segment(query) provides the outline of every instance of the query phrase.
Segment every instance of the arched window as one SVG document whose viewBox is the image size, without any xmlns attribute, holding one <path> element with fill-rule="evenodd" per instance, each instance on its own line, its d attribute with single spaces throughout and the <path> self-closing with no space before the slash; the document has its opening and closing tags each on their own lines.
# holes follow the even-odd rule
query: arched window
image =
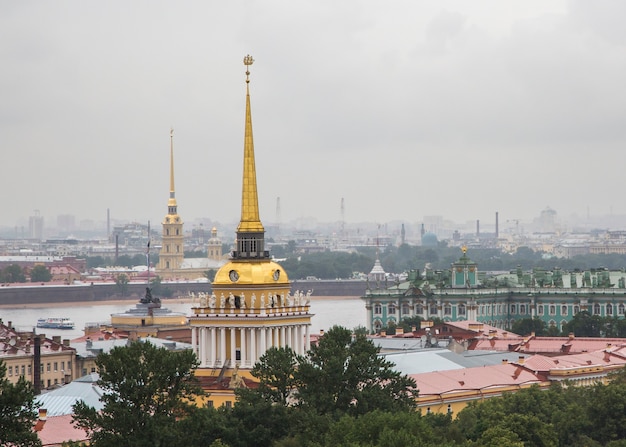
<svg viewBox="0 0 626 447">
<path fill-rule="evenodd" d="M 461 316 L 465 316 L 466 314 L 466 308 L 465 304 L 462 304 L 462 303 L 458 305 L 458 315 Z"/>
<path fill-rule="evenodd" d="M 415 307 L 415 313 L 418 315 L 422 315 L 424 311 L 424 309 L 422 305 L 421 304 L 417 304 Z"/>
<path fill-rule="evenodd" d="M 575 315 L 579 313 L 580 311 L 580 310 L 579 306 L 575 305 L 573 308 L 573 314 Z"/>
<path fill-rule="evenodd" d="M 606 314 L 609 315 L 613 315 L 613 305 L 610 303 L 609 302 L 606 306 Z"/>
<path fill-rule="evenodd" d="M 406 303 L 402 305 L 402 314 L 404 315 L 408 315 L 410 312 L 410 306 Z"/>
<path fill-rule="evenodd" d="M 381 313 L 382 315 L 382 307 L 380 303 L 375 303 L 374 308 L 374 314 L 380 315 Z"/>
<path fill-rule="evenodd" d="M 599 303 L 595 303 L 593 307 L 593 314 L 596 315 L 600 315 L 601 313 L 601 308 Z"/>
<path fill-rule="evenodd" d="M 539 315 L 544 315 L 544 306 L 540 304 L 540 305 L 537 306 L 537 310 Z"/>
<path fill-rule="evenodd" d="M 449 304 L 445 304 L 444 307 L 444 315 L 451 315 L 452 313 L 452 306 Z"/>
<path fill-rule="evenodd" d="M 438 311 L 437 306 L 436 304 L 432 304 L 430 307 L 430 314 L 433 315 L 437 315 Z"/>
<path fill-rule="evenodd" d="M 561 308 L 561 315 L 563 316 L 567 316 L 568 312 L 568 306 L 566 305 L 562 305 Z"/>
<path fill-rule="evenodd" d="M 526 306 L 522 304 L 521 306 L 520 304 L 520 315 L 525 315 L 526 313 Z"/>
<path fill-rule="evenodd" d="M 620 316 L 625 314 L 624 313 L 625 309 L 624 304 L 619 304 L 618 308 L 618 312 Z"/>
<path fill-rule="evenodd" d="M 394 303 L 390 303 L 388 306 L 388 313 L 391 314 L 395 314 L 396 312 L 396 305 Z"/>
<path fill-rule="evenodd" d="M 549 315 L 553 316 L 556 315 L 556 306 L 554 305 L 550 305 L 549 308 Z"/>
<path fill-rule="evenodd" d="M 382 324 L 380 320 L 376 320 L 374 323 L 374 328 L 375 332 L 379 332 L 382 327 Z"/>
<path fill-rule="evenodd" d="M 510 310 L 511 314 L 515 314 L 516 312 L 516 306 L 517 305 L 513 304 L 510 306 Z"/>
</svg>

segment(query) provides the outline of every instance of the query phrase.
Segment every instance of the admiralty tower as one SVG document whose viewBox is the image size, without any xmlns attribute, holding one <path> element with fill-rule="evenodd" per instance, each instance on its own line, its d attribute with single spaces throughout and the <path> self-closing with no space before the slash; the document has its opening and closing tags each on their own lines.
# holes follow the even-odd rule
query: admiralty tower
<svg viewBox="0 0 626 447">
<path fill-rule="evenodd" d="M 249 55 L 244 58 L 246 69 L 246 89 L 241 218 L 236 231 L 236 244 L 230 260 L 219 269 L 212 284 L 212 293 L 202 297 L 192 310 L 189 320 L 192 332 L 192 342 L 200 363 L 196 374 L 205 389 L 209 392 L 214 405 L 229 404 L 234 401 L 234 388 L 247 385 L 254 379 L 250 374 L 251 369 L 269 347 L 289 347 L 299 354 L 303 354 L 310 348 L 309 333 L 312 315 L 309 311 L 309 297 L 297 292 L 291 295 L 291 284 L 285 271 L 279 264 L 271 260 L 269 251 L 265 249 L 265 231 L 259 216 L 259 211 L 250 101 L 250 67 L 254 61 Z"/>
</svg>

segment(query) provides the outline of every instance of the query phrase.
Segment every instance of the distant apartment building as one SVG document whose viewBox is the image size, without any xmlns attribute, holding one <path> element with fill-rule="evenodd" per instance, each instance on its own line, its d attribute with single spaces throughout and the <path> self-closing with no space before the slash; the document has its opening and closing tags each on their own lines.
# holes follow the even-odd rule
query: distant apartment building
<svg viewBox="0 0 626 447">
<path fill-rule="evenodd" d="M 36 211 L 35 215 L 29 217 L 29 238 L 37 240 L 42 240 L 43 238 L 44 224 L 44 220 L 43 216 L 39 215 L 39 211 Z"/>
</svg>

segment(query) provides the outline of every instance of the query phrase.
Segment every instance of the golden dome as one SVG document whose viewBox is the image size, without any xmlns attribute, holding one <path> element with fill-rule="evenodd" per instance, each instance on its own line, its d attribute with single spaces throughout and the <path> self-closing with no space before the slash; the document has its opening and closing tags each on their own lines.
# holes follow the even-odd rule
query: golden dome
<svg viewBox="0 0 626 447">
<path fill-rule="evenodd" d="M 232 260 L 219 269 L 212 284 L 214 288 L 222 286 L 240 286 L 255 285 L 259 286 L 276 285 L 290 286 L 287 274 L 279 264 L 273 261 L 268 260 L 258 261 L 242 261 Z"/>
</svg>

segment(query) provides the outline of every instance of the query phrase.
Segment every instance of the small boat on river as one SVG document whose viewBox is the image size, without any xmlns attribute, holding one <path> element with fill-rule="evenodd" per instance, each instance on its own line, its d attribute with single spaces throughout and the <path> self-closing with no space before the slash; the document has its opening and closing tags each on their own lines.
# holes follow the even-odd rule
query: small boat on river
<svg viewBox="0 0 626 447">
<path fill-rule="evenodd" d="M 75 325 L 71 319 L 67 318 L 60 318 L 52 317 L 50 318 L 42 318 L 38 319 L 37 324 L 37 328 L 62 329 L 74 329 Z"/>
</svg>

